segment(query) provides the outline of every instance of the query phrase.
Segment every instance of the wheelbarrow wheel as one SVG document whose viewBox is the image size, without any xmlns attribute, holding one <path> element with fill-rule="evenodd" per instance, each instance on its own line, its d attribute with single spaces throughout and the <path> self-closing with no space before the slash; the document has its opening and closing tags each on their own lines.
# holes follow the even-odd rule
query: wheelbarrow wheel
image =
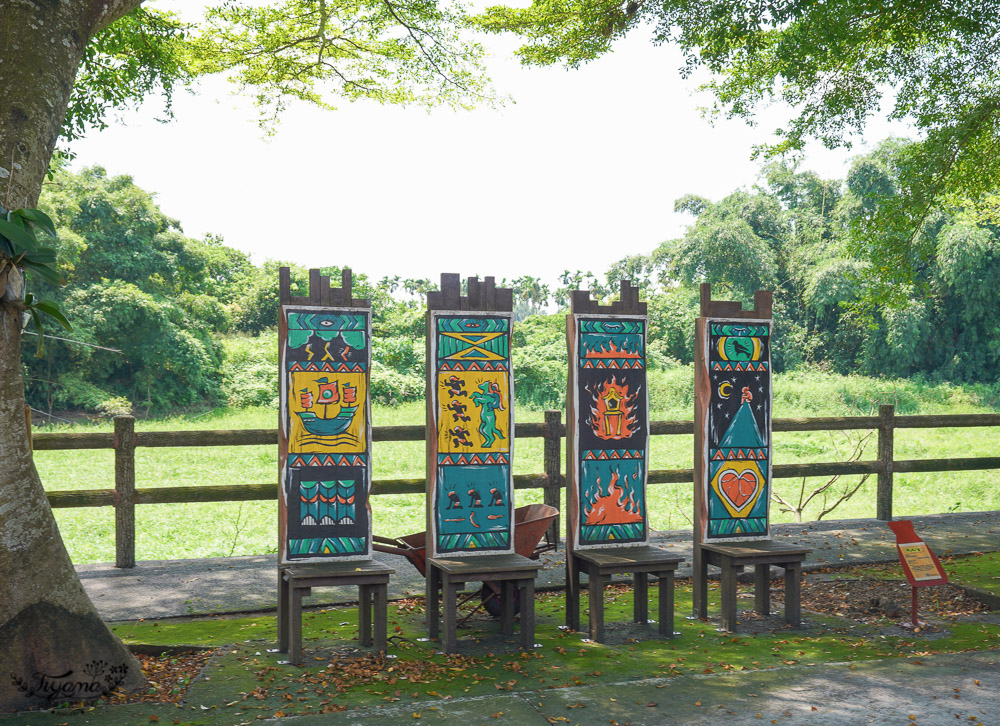
<svg viewBox="0 0 1000 726">
<path fill-rule="evenodd" d="M 496 583 L 490 582 L 484 582 L 480 591 L 480 599 L 485 610 L 493 617 L 499 617 L 501 614 L 501 599 L 500 588 Z M 518 614 L 520 611 L 519 590 L 515 588 L 514 593 L 514 613 Z"/>
</svg>

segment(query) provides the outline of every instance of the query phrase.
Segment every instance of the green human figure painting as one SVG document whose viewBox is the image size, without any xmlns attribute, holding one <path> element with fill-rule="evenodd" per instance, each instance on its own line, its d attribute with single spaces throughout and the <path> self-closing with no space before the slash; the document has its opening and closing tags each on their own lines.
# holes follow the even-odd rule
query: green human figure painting
<svg viewBox="0 0 1000 726">
<path fill-rule="evenodd" d="M 572 383 L 575 394 L 574 486 L 577 506 L 571 508 L 576 518 L 575 547 L 608 546 L 639 543 L 647 541 L 648 517 L 645 498 L 648 454 L 648 397 L 646 383 L 646 317 L 576 315 L 574 323 L 575 337 Z"/>
<path fill-rule="evenodd" d="M 709 540 L 768 538 L 769 534 L 769 510 L 771 467 L 771 407 L 770 322 L 709 320 L 706 358 L 711 389 L 708 411 L 707 442 L 708 477 L 706 493 L 708 520 L 706 535 Z"/>
<path fill-rule="evenodd" d="M 319 307 L 282 306 L 284 338 L 282 342 L 281 419 L 287 449 L 281 463 L 282 482 L 281 501 L 282 530 L 281 557 L 283 562 L 331 559 L 364 559 L 371 556 L 371 524 L 368 498 L 370 478 L 370 412 L 368 386 L 370 359 L 370 311 L 366 308 L 334 309 Z"/>
<path fill-rule="evenodd" d="M 512 481 L 510 460 L 513 425 L 511 406 L 510 338 L 511 317 L 505 314 L 443 313 L 433 312 L 431 320 L 431 360 L 434 424 L 437 443 L 431 506 L 432 550 L 436 554 L 460 553 L 464 554 L 512 552 Z"/>
</svg>

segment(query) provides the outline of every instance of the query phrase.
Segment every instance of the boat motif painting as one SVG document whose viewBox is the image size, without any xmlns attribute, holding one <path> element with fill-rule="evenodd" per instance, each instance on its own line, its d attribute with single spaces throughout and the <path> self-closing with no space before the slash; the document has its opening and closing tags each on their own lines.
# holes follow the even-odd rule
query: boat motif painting
<svg viewBox="0 0 1000 726">
<path fill-rule="evenodd" d="M 501 313 L 434 313 L 432 317 L 431 361 L 434 426 L 437 439 L 436 470 L 431 511 L 435 554 L 461 553 L 466 554 L 512 552 L 512 481 L 510 460 L 513 429 L 510 353 L 511 316 Z"/>
<path fill-rule="evenodd" d="M 707 436 L 708 481 L 705 494 L 708 514 L 707 540 L 765 538 L 769 536 L 768 512 L 770 495 L 771 405 L 770 321 L 730 321 L 708 320 L 706 359 L 711 389 L 708 411 Z"/>
<path fill-rule="evenodd" d="M 571 344 L 575 402 L 574 483 L 577 500 L 576 547 L 610 546 L 646 542 L 648 535 L 648 518 L 645 498 L 648 454 L 648 396 L 646 386 L 646 318 L 638 316 L 598 316 L 576 315 L 574 321 L 575 340 Z"/>
<path fill-rule="evenodd" d="M 286 306 L 283 310 L 286 334 L 282 351 L 282 413 L 288 444 L 282 475 L 285 506 L 283 562 L 331 558 L 358 559 L 371 557 L 371 528 L 368 498 L 370 482 L 370 411 L 368 379 L 370 364 L 370 311 L 366 308 L 336 309 Z"/>
</svg>

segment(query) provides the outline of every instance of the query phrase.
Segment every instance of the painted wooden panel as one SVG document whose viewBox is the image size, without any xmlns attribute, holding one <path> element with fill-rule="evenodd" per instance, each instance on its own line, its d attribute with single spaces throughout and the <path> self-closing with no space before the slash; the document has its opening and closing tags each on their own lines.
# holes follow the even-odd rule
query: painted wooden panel
<svg viewBox="0 0 1000 726">
<path fill-rule="evenodd" d="M 703 321 L 702 349 L 700 378 L 708 383 L 708 400 L 705 412 L 703 446 L 702 500 L 705 504 L 704 541 L 766 539 L 770 537 L 769 515 L 772 457 L 772 403 L 770 346 L 772 325 L 770 320 L 728 319 L 708 318 Z"/>
<path fill-rule="evenodd" d="M 505 553 L 513 552 L 512 524 L 513 494 L 511 455 L 514 427 L 510 345 L 512 315 L 500 312 L 432 311 L 429 318 L 430 354 L 431 432 L 434 442 L 430 472 L 433 479 L 429 492 L 431 555 Z"/>
<path fill-rule="evenodd" d="M 573 463 L 569 488 L 572 533 L 570 538 L 574 548 L 603 547 L 647 542 L 648 537 L 648 515 L 646 503 L 646 483 L 648 468 L 648 394 L 646 382 L 646 338 L 648 318 L 641 316 L 576 314 L 572 316 L 570 343 L 570 377 L 572 452 Z"/>
<path fill-rule="evenodd" d="M 371 475 L 371 430 L 369 384 L 371 341 L 371 309 L 286 305 L 281 307 L 281 384 L 280 413 L 282 446 L 281 457 L 280 562 L 338 559 L 367 559 L 371 557 L 371 521 L 369 499 Z"/>
</svg>

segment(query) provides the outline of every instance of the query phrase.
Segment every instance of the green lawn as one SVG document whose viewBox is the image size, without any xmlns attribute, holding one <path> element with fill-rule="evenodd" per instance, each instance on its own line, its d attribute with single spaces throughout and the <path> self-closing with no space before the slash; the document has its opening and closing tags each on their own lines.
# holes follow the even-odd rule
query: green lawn
<svg viewBox="0 0 1000 726">
<path fill-rule="evenodd" d="M 113 629 L 127 642 L 213 646 L 227 645 L 226 654 L 211 671 L 218 699 L 248 717 L 309 713 L 333 702 L 340 708 L 361 707 L 403 699 L 418 713 L 427 701 L 491 694 L 498 690 L 526 692 L 634 680 L 885 658 L 904 658 L 980 648 L 1000 637 L 1000 624 L 969 619 L 939 620 L 940 630 L 934 638 L 885 634 L 888 622 L 866 626 L 837 617 L 807 613 L 803 631 L 778 626 L 773 632 L 748 626 L 738 633 L 719 633 L 713 621 L 688 620 L 680 615 L 691 610 L 691 587 L 679 586 L 676 591 L 675 627 L 680 636 L 667 641 L 655 636 L 655 626 L 630 626 L 632 590 L 620 585 L 605 592 L 608 644 L 583 641 L 584 634 L 559 631 L 564 619 L 564 594 L 556 592 L 537 595 L 536 652 L 520 653 L 501 643 L 496 620 L 475 616 L 459 633 L 463 655 L 449 657 L 435 653 L 437 644 L 419 641 L 425 635 L 423 599 L 389 603 L 389 630 L 393 637 L 389 652 L 398 658 L 372 669 L 373 662 L 330 661 L 333 652 L 357 637 L 356 610 L 337 608 L 308 612 L 304 617 L 306 668 L 299 669 L 277 664 L 285 655 L 266 653 L 276 637 L 274 617 L 265 616 L 121 624 Z M 718 588 L 713 585 L 709 592 L 710 612 L 718 611 Z M 236 700 L 235 692 L 256 693 L 261 697 Z M 656 612 L 656 592 L 650 589 L 650 612 Z M 582 612 L 589 606 L 583 593 Z M 203 700 L 213 690 L 203 688 Z"/>
<path fill-rule="evenodd" d="M 137 508 L 137 558 L 143 560 L 274 553 L 276 546 L 276 502 L 246 502 L 242 503 L 142 505 Z M 993 413 L 997 404 L 971 389 L 818 374 L 777 376 L 774 417 L 866 415 L 873 401 L 896 401 L 900 413 Z M 272 482 L 278 480 L 276 446 L 247 446 L 229 450 L 219 447 L 137 449 L 136 456 L 137 486 L 141 488 Z M 952 511 L 1000 510 L 1000 488 L 993 484 L 993 471 L 896 475 L 894 513 L 901 516 Z M 897 430 L 895 442 L 896 459 L 995 456 L 996 430 L 987 428 Z M 48 491 L 113 487 L 113 451 L 39 451 L 35 462 Z M 114 561 L 114 514 L 111 507 L 56 510 L 56 516 L 73 559 L 76 563 Z M 845 432 L 775 433 L 774 460 L 775 464 L 844 460 L 852 445 Z M 278 413 L 264 408 L 138 421 L 138 431 L 275 428 Z M 415 494 L 379 496 L 373 499 L 374 531 L 395 537 L 424 530 L 423 496 Z M 693 492 L 690 484 L 650 485 L 647 501 L 654 530 L 689 528 Z M 375 479 L 422 477 L 424 464 L 424 442 L 379 442 L 372 447 Z M 658 436 L 651 439 L 651 469 L 690 468 L 693 444 L 692 436 Z M 683 396 L 686 381 L 664 377 L 663 388 L 680 390 L 677 396 L 653 395 L 652 420 L 691 419 L 690 396 Z M 826 518 L 873 517 L 875 507 L 875 477 L 871 477 L 856 495 Z M 392 408 L 374 407 L 374 425 L 423 424 L 423 403 L 411 403 Z M 514 472 L 521 474 L 542 472 L 542 439 L 522 439 L 516 441 Z M 787 499 L 796 497 L 802 480 L 777 479 L 774 488 Z M 48 431 L 110 431 L 110 422 L 44 428 Z M 543 412 L 520 408 L 517 422 L 543 421 Z M 517 491 L 518 505 L 541 500 L 541 490 Z M 772 504 L 772 521 L 794 521 L 795 517 Z M 823 507 L 822 497 L 806 510 L 806 519 L 813 519 Z M 847 476 L 826 495 L 829 502 L 834 492 L 859 480 Z M 873 438 L 861 458 L 868 460 L 877 456 Z M 807 490 L 818 485 L 821 479 L 806 481 Z"/>
</svg>

